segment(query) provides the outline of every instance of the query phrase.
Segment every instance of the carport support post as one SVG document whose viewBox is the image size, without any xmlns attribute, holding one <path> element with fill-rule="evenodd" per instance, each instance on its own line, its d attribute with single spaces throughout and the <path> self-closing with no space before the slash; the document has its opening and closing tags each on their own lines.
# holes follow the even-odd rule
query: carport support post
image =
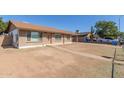
<svg viewBox="0 0 124 93">
<path fill-rule="evenodd" d="M 114 64 L 116 53 L 116 49 L 115 47 L 114 56 L 112 62 L 112 71 L 111 78 L 114 78 Z"/>
</svg>

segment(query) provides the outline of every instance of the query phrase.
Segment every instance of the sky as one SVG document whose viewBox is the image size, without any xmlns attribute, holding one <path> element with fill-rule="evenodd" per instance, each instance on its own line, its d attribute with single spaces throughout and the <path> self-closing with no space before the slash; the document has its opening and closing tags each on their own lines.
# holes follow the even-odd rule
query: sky
<svg viewBox="0 0 124 93">
<path fill-rule="evenodd" d="M 104 20 L 109 21 L 113 21 L 117 23 L 116 25 L 118 26 L 119 24 L 119 17 L 120 19 L 120 30 L 124 32 L 124 16 L 120 16 L 116 15 L 115 16 L 109 15 L 5 15 L 1 16 L 5 22 L 9 21 L 10 20 L 20 21 L 24 22 L 28 22 L 34 24 L 45 26 L 52 27 L 60 29 L 69 31 L 74 32 L 78 29 L 81 31 L 79 32 L 89 32 L 91 28 L 91 26 L 94 26 L 96 22 L 102 20 L 100 21 Z"/>
</svg>

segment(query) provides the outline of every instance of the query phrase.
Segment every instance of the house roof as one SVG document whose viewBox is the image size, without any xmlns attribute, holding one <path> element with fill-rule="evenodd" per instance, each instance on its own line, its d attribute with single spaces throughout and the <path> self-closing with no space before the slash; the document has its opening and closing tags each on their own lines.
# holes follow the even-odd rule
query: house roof
<svg viewBox="0 0 124 93">
<path fill-rule="evenodd" d="M 73 35 L 83 36 L 87 35 L 91 32 L 82 32 L 78 33 L 76 33 Z"/>
<path fill-rule="evenodd" d="M 56 33 L 67 34 L 73 35 L 74 33 L 63 30 L 60 30 L 55 28 L 43 26 L 31 24 L 32 23 L 23 22 L 13 21 L 9 21 L 9 26 L 12 24 L 17 28 L 19 29 L 32 31 L 33 29 L 33 31 L 46 32 Z M 9 30 L 9 27 L 8 28 Z"/>
</svg>

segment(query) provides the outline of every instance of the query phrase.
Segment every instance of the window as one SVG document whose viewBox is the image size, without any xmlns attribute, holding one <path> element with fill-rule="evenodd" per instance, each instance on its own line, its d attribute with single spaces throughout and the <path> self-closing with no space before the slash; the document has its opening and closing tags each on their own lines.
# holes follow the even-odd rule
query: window
<svg viewBox="0 0 124 93">
<path fill-rule="evenodd" d="M 61 39 L 61 34 L 55 34 L 55 40 L 60 41 Z"/>
<path fill-rule="evenodd" d="M 39 32 L 31 32 L 31 41 L 35 41 L 33 42 L 38 41 L 40 40 L 40 36 Z"/>
<path fill-rule="evenodd" d="M 70 40 L 70 35 L 67 35 L 67 40 Z"/>
<path fill-rule="evenodd" d="M 41 38 L 42 34 L 39 32 L 27 32 L 27 41 L 31 41 L 36 42 L 41 40 Z"/>
</svg>

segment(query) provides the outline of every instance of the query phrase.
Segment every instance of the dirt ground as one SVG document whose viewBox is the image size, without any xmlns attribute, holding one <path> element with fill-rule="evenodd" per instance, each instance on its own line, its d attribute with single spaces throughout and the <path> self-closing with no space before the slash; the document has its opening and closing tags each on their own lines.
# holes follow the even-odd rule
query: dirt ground
<svg viewBox="0 0 124 93">
<path fill-rule="evenodd" d="M 53 47 L 48 46 L 46 47 L 37 48 L 23 49 L 14 49 L 12 48 L 0 49 L 0 77 L 93 77 L 91 78 L 98 77 L 111 77 L 111 62 L 108 62 L 94 59 L 85 57 L 78 55 L 72 54 L 68 52 L 66 52 L 62 50 L 57 49 Z M 114 48 L 110 46 L 102 46 L 83 44 L 70 44 L 72 45 L 68 45 L 60 46 L 67 49 L 71 49 L 75 51 L 86 52 L 91 53 L 95 55 L 105 55 L 111 56 L 112 53 L 113 55 L 113 50 Z M 124 77 L 124 73 L 123 68 L 124 70 L 124 66 L 120 65 L 122 66 L 117 65 L 116 67 L 117 69 L 115 72 L 115 77 Z"/>
<path fill-rule="evenodd" d="M 115 47 L 110 45 L 97 44 L 85 43 L 74 43 L 71 45 L 67 45 L 61 46 L 61 47 L 72 50 L 80 52 L 83 52 L 97 55 L 102 56 L 114 57 L 113 56 Z"/>
</svg>

